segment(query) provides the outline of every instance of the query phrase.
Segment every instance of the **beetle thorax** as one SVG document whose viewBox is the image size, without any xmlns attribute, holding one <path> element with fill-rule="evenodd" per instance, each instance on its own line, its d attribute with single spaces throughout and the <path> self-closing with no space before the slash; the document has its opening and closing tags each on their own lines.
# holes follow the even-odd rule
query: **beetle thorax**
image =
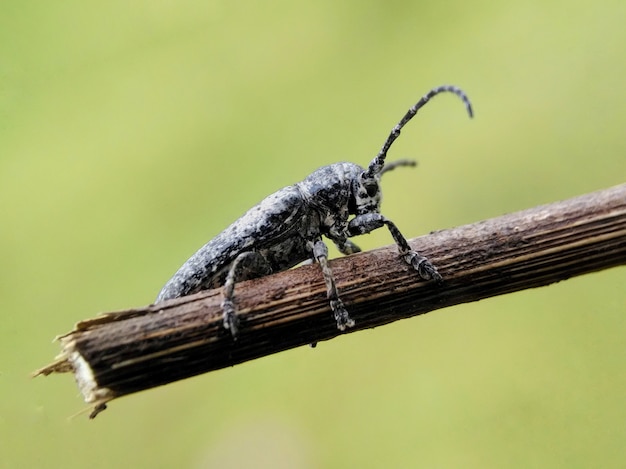
<svg viewBox="0 0 626 469">
<path fill-rule="evenodd" d="M 354 179 L 364 170 L 357 165 L 352 163 L 337 163 L 320 168 L 314 172 L 297 185 L 309 203 L 318 208 L 327 208 L 335 211 L 344 207 L 347 209 L 348 204 L 352 195 L 352 186 Z"/>
</svg>

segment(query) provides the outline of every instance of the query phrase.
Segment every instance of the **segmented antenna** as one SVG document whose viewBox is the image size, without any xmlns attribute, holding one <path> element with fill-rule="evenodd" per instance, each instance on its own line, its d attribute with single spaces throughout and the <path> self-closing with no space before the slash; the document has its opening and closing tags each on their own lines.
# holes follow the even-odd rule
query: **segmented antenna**
<svg viewBox="0 0 626 469">
<path fill-rule="evenodd" d="M 390 171 L 398 167 L 406 166 L 410 166 L 413 167 L 417 166 L 417 161 L 413 160 L 403 159 L 399 160 L 398 160 L 391 162 L 388 163 L 381 169 L 379 174 L 381 175 L 388 171 Z"/>
<path fill-rule="evenodd" d="M 377 156 L 372 160 L 365 174 L 366 177 L 372 177 L 382 172 L 386 156 L 390 147 L 400 134 L 402 129 L 431 98 L 443 92 L 451 92 L 458 96 L 464 103 L 470 118 L 473 117 L 473 111 L 471 103 L 464 91 L 457 87 L 452 85 L 443 85 L 432 89 L 421 98 L 415 105 L 411 107 L 400 121 L 392 130 Z"/>
</svg>

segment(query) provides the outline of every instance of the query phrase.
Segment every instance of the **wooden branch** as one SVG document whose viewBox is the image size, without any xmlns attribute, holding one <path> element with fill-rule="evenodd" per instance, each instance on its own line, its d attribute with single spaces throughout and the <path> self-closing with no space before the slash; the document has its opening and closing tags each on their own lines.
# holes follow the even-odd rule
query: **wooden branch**
<svg viewBox="0 0 626 469">
<path fill-rule="evenodd" d="M 567 200 L 452 229 L 439 231 L 411 241 L 411 245 L 430 259 L 445 279 L 441 285 L 423 281 L 400 260 L 395 245 L 331 261 L 341 295 L 357 326 L 345 333 L 374 327 L 448 306 L 549 284 L 578 275 L 626 264 L 626 183 L 619 186 Z M 60 337 L 62 352 L 54 363 L 37 371 L 35 376 L 59 372 L 73 372 L 86 402 L 95 405 L 91 418 L 105 408 L 108 401 L 121 396 L 292 348 L 331 339 L 339 335 L 326 298 L 324 283 L 318 265 L 307 265 L 271 276 L 237 284 L 236 300 L 241 322 L 240 336 L 235 341 L 222 326 L 220 290 L 214 290 L 156 305 L 110 313 L 78 323 L 72 331 Z"/>
</svg>

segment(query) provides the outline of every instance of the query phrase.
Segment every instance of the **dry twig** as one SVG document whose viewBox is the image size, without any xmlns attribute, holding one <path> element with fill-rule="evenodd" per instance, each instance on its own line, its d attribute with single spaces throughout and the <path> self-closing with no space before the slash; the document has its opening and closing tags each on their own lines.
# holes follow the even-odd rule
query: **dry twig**
<svg viewBox="0 0 626 469">
<path fill-rule="evenodd" d="M 452 229 L 444 230 L 410 241 L 411 246 L 426 255 L 442 274 L 445 283 L 438 285 L 423 281 L 400 260 L 395 245 L 331 261 L 343 300 L 357 324 L 346 333 L 374 327 L 448 306 L 549 284 L 578 275 L 626 264 L 626 188 L 625 184 L 619 186 L 559 202 Z M 92 417 L 105 408 L 108 401 L 121 396 L 306 344 L 327 340 L 340 335 L 326 300 L 324 283 L 318 265 L 309 265 L 237 285 L 236 299 L 241 320 L 241 335 L 236 341 L 222 327 L 220 290 L 215 290 L 155 305 L 106 314 L 78 323 L 72 331 L 60 337 L 62 353 L 54 363 L 37 371 L 35 375 L 73 371 L 86 402 L 95 405 Z"/>
</svg>

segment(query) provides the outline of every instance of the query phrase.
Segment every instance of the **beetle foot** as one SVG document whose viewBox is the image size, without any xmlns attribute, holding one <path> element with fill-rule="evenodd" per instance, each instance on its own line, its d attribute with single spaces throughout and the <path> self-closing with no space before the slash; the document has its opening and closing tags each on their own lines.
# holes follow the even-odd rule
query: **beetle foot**
<svg viewBox="0 0 626 469">
<path fill-rule="evenodd" d="M 234 339 L 236 339 L 238 334 L 239 328 L 239 320 L 236 313 L 234 305 L 232 301 L 228 299 L 224 299 L 221 305 L 223 312 L 223 324 L 224 328 L 230 331 Z"/>
<path fill-rule="evenodd" d="M 341 300 L 337 299 L 338 300 L 331 300 L 330 303 L 337 325 L 337 327 L 340 331 L 344 331 L 348 328 L 354 327 L 355 321 L 350 317 L 348 312 Z"/>
<path fill-rule="evenodd" d="M 413 267 L 424 280 L 433 280 L 438 283 L 442 282 L 442 278 L 435 267 L 433 266 L 427 258 L 414 251 L 410 251 L 403 256 L 406 262 Z"/>
</svg>

